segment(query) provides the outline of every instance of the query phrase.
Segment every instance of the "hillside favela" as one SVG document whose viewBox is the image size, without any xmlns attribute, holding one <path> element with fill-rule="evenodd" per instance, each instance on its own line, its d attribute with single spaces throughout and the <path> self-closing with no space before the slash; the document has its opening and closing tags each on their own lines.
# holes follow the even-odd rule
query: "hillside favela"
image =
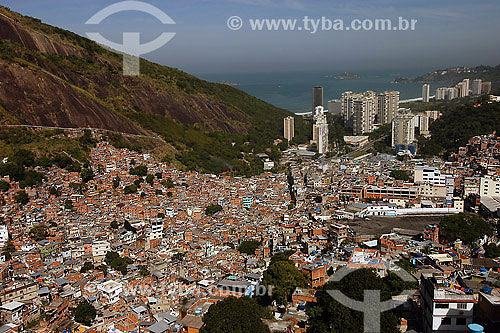
<svg viewBox="0 0 500 333">
<path fill-rule="evenodd" d="M 464 1 L 266 0 L 72 1 L 0 0 L 0 332 L 305 333 L 352 332 L 500 332 L 500 44 L 497 0 Z"/>
</svg>

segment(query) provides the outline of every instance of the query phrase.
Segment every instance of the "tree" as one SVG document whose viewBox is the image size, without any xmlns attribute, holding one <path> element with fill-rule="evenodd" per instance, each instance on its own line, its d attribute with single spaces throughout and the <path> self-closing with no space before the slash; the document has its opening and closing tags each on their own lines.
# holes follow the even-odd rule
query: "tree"
<svg viewBox="0 0 500 333">
<path fill-rule="evenodd" d="M 55 187 L 53 185 L 49 190 L 49 194 L 52 195 L 56 196 L 57 197 L 61 196 L 62 192 Z"/>
<path fill-rule="evenodd" d="M 222 211 L 222 206 L 221 206 L 217 204 L 212 204 L 208 206 L 207 206 L 205 211 L 206 215 L 211 216 L 215 214 L 220 211 Z"/>
<path fill-rule="evenodd" d="M 97 313 L 96 310 L 93 305 L 92 305 L 85 299 L 81 301 L 80 302 L 77 307 L 73 310 L 73 315 L 75 319 L 76 322 L 83 324 L 87 326 L 91 326 L 92 322 L 95 318 Z"/>
<path fill-rule="evenodd" d="M 74 208 L 73 205 L 72 200 L 70 199 L 66 199 L 68 200 L 65 200 L 64 204 L 64 208 L 67 210 L 72 210 Z"/>
<path fill-rule="evenodd" d="M 237 250 L 241 253 L 243 253 L 251 255 L 255 254 L 256 249 L 260 246 L 261 246 L 261 242 L 259 241 L 244 241 L 238 246 Z"/>
<path fill-rule="evenodd" d="M 149 174 L 148 176 L 147 174 L 146 181 L 149 185 L 153 185 L 154 181 L 154 176 L 151 174 Z"/>
<path fill-rule="evenodd" d="M 406 170 L 392 170 L 390 174 L 390 176 L 396 179 L 396 180 L 400 180 L 407 181 L 409 180 L 409 176 Z"/>
<path fill-rule="evenodd" d="M 127 266 L 133 263 L 133 262 L 130 258 L 126 257 L 120 257 L 120 255 L 116 252 L 111 251 L 106 254 L 105 259 L 106 264 L 116 270 L 121 272 L 123 276 L 127 274 Z"/>
<path fill-rule="evenodd" d="M 410 260 L 405 258 L 403 258 L 396 262 L 396 265 L 400 267 L 401 268 L 405 269 L 408 273 L 412 274 L 416 272 L 417 271 L 415 267 L 411 264 Z"/>
<path fill-rule="evenodd" d="M 115 189 L 119 187 L 121 179 L 119 178 L 121 177 L 116 176 L 113 181 L 113 188 Z"/>
<path fill-rule="evenodd" d="M 139 273 L 142 277 L 146 277 L 150 275 L 150 271 L 148 270 L 147 266 L 143 265 L 141 267 L 140 265 Z"/>
<path fill-rule="evenodd" d="M 84 183 L 88 183 L 90 180 L 94 179 L 94 174 L 92 170 L 93 169 L 87 168 L 85 169 L 83 169 L 80 174 L 82 179 L 83 184 Z"/>
<path fill-rule="evenodd" d="M 130 167 L 130 171 L 129 171 L 131 175 L 136 175 L 142 177 L 146 176 L 148 171 L 148 170 L 147 166 L 143 165 L 139 165 L 139 166 L 131 168 Z"/>
<path fill-rule="evenodd" d="M 178 262 L 182 261 L 185 255 L 185 253 L 181 252 L 179 252 L 175 254 L 172 257 L 172 261 Z"/>
<path fill-rule="evenodd" d="M 12 258 L 12 253 L 16 251 L 15 247 L 10 239 L 7 241 L 2 249 L 2 255 L 4 255 L 6 260 L 11 260 Z"/>
<path fill-rule="evenodd" d="M 15 197 L 15 201 L 20 204 L 23 205 L 27 204 L 29 202 L 29 198 L 28 194 L 24 191 L 20 191 Z"/>
<path fill-rule="evenodd" d="M 0 191 L 5 192 L 7 192 L 10 188 L 10 183 L 6 181 L 2 180 L 1 182 L 0 180 Z"/>
<path fill-rule="evenodd" d="M 80 273 L 84 273 L 88 271 L 93 270 L 94 268 L 93 264 L 90 262 L 85 262 L 80 271 Z"/>
<path fill-rule="evenodd" d="M 457 239 L 461 239 L 466 244 L 471 244 L 476 240 L 486 235 L 490 236 L 493 235 L 494 230 L 493 226 L 478 215 L 474 214 L 469 214 L 461 213 L 459 214 L 447 216 L 442 219 L 439 226 L 440 228 L 440 235 L 449 242 L 453 242 Z"/>
<path fill-rule="evenodd" d="M 288 259 L 285 255 L 281 255 L 276 258 L 271 258 L 271 263 L 263 275 L 263 284 L 269 291 L 269 286 L 275 286 L 272 290 L 272 299 L 285 303 L 289 301 L 295 289 L 299 287 L 301 288 L 306 286 L 306 281 L 303 275 L 298 271 L 293 262 Z"/>
<path fill-rule="evenodd" d="M 336 282 L 329 282 L 316 292 L 317 305 L 309 309 L 309 331 L 314 333 L 333 332 L 363 332 L 363 313 L 348 308 L 342 305 L 327 293 L 328 290 L 338 290 L 348 297 L 360 301 L 364 301 L 364 290 L 381 290 L 381 300 L 386 300 L 390 299 L 391 295 L 400 293 L 400 290 L 396 290 L 391 294 L 391 282 L 382 280 L 374 271 L 366 269 L 360 269 L 350 273 L 340 281 Z M 396 316 L 390 312 L 383 312 L 381 315 L 381 332 L 400 332 L 397 328 L 398 320 Z M 378 314 L 378 309 L 375 310 Z"/>
<path fill-rule="evenodd" d="M 47 231 L 48 229 L 46 225 L 44 224 L 40 224 L 31 228 L 29 232 L 31 238 L 32 237 L 37 242 L 45 239 L 48 235 Z"/>
<path fill-rule="evenodd" d="M 133 184 L 126 186 L 124 189 L 124 194 L 132 194 L 137 192 L 137 186 L 134 184 Z"/>
<path fill-rule="evenodd" d="M 119 226 L 116 220 L 115 220 L 111 222 L 110 226 L 111 228 L 116 230 L 117 228 L 118 230 Z"/>
<path fill-rule="evenodd" d="M 239 333 L 244 333 L 248 332 L 257 333 L 265 333 L 270 332 L 266 324 L 263 323 L 262 318 L 270 316 L 265 308 L 261 307 L 253 300 L 245 296 L 240 298 L 229 297 L 211 306 L 203 318 L 204 326 L 200 331 L 202 333 L 224 333 L 228 332 Z"/>
<path fill-rule="evenodd" d="M 489 244 L 484 247 L 485 249 L 485 257 L 488 258 L 496 258 L 500 257 L 500 247 L 493 243 Z"/>
</svg>

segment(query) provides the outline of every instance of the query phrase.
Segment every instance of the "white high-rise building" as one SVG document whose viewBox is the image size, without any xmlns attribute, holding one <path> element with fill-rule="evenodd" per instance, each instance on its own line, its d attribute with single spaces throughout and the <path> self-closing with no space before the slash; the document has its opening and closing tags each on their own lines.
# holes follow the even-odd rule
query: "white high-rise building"
<svg viewBox="0 0 500 333">
<path fill-rule="evenodd" d="M 349 127 L 353 128 L 354 135 L 371 132 L 374 130 L 375 118 L 378 108 L 378 99 L 374 91 L 368 91 L 364 93 L 358 93 L 346 92 L 342 94 L 342 116 L 345 124 Z"/>
<path fill-rule="evenodd" d="M 458 92 L 459 97 L 464 97 L 468 96 L 469 92 L 468 91 L 468 86 L 466 82 L 461 82 L 457 84 Z"/>
<path fill-rule="evenodd" d="M 316 141 L 318 149 L 318 154 L 324 154 L 328 152 L 328 135 L 329 135 L 327 118 L 324 112 L 324 108 L 320 106 L 316 107 L 314 118 L 315 122 L 313 129 L 313 137 L 317 137 Z"/>
<path fill-rule="evenodd" d="M 290 142 L 294 137 L 294 118 L 293 116 L 289 116 L 289 117 L 284 118 L 284 137 Z"/>
<path fill-rule="evenodd" d="M 475 95 L 481 95 L 482 91 L 481 92 L 482 84 L 482 80 L 480 79 L 475 79 L 472 84 L 472 94 Z"/>
<path fill-rule="evenodd" d="M 412 114 L 401 114 L 392 120 L 392 147 L 394 148 L 399 145 L 406 146 L 412 145 L 415 140 L 415 132 L 416 122 L 419 120 Z"/>
<path fill-rule="evenodd" d="M 391 123 L 395 116 L 396 117 L 399 106 L 399 91 L 387 91 L 378 95 L 378 122 L 380 123 L 387 124 Z"/>
<path fill-rule="evenodd" d="M 422 100 L 423 102 L 428 103 L 430 98 L 430 84 L 424 84 L 422 88 Z"/>
<path fill-rule="evenodd" d="M 459 97 L 459 88 L 455 87 L 452 87 L 448 88 L 444 87 L 442 88 L 437 88 L 436 91 L 436 100 L 451 100 L 455 98 Z"/>
</svg>

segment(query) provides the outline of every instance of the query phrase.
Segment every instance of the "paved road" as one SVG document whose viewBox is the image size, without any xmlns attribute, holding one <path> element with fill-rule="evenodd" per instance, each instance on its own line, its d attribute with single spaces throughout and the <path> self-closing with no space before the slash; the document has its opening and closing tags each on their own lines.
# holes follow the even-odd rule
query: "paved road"
<svg viewBox="0 0 500 333">
<path fill-rule="evenodd" d="M 103 131 L 118 134 L 129 137 L 145 138 L 160 141 L 164 143 L 168 143 L 160 137 L 154 136 L 140 135 L 127 133 L 116 131 L 106 129 L 96 128 L 77 128 L 57 127 L 51 126 L 29 125 L 0 125 L 0 127 L 5 127 L 9 128 L 10 127 L 15 128 L 17 127 L 39 129 L 55 129 L 59 130 L 78 131 L 84 130 L 86 129 L 96 131 Z"/>
</svg>

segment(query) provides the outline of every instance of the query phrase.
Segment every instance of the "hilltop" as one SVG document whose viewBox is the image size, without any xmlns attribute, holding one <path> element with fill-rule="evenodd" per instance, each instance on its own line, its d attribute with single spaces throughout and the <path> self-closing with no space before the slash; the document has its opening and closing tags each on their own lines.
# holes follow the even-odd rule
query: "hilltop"
<svg viewBox="0 0 500 333">
<path fill-rule="evenodd" d="M 437 70 L 414 78 L 398 78 L 394 81 L 398 83 L 415 82 L 421 83 L 428 82 L 443 82 L 456 83 L 466 78 L 473 79 L 481 79 L 484 81 L 491 81 L 493 88 L 498 88 L 500 83 L 500 65 L 494 67 L 481 65 L 483 66 L 471 67 L 455 67 Z"/>
</svg>

